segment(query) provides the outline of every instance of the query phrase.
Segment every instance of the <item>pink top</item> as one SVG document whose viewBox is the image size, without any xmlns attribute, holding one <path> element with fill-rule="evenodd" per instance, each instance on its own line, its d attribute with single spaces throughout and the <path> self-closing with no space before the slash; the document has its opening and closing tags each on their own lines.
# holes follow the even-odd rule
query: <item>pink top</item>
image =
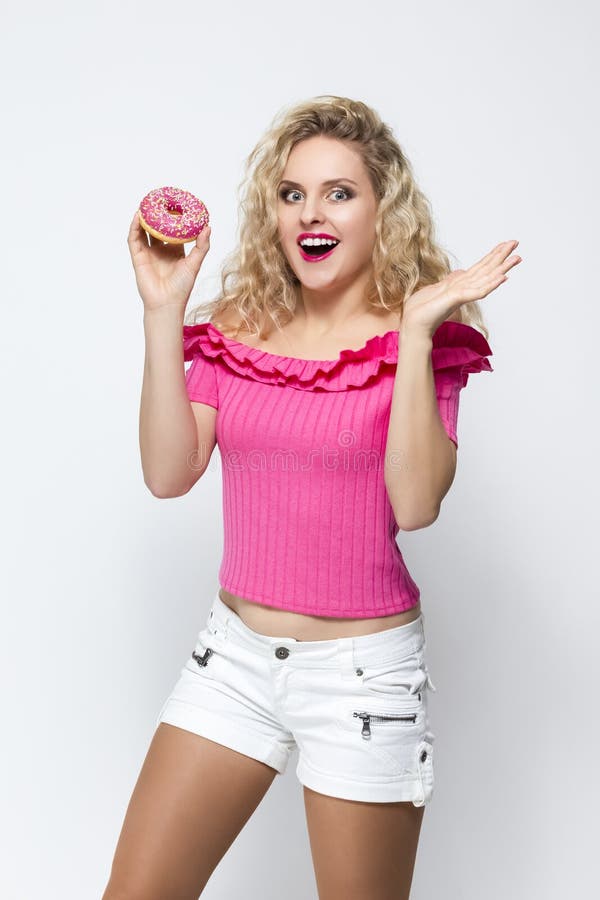
<svg viewBox="0 0 600 900">
<path fill-rule="evenodd" d="M 222 460 L 224 519 L 224 552 L 219 572 L 220 585 L 230 592 L 265 605 L 317 616 L 360 618 L 386 616 L 409 609 L 418 603 L 420 592 L 408 571 L 396 540 L 398 529 L 384 483 L 384 457 L 399 346 L 397 329 L 369 339 L 359 350 L 343 350 L 335 360 L 304 360 L 272 354 L 224 336 L 211 322 L 183 326 L 184 360 L 193 360 L 185 375 L 189 399 L 216 407 L 216 436 Z M 434 333 L 431 357 L 440 417 L 449 436 L 458 447 L 456 429 L 460 390 L 467 385 L 469 372 L 494 371 L 486 357 L 493 354 L 482 333 L 466 324 L 446 321 Z"/>
</svg>

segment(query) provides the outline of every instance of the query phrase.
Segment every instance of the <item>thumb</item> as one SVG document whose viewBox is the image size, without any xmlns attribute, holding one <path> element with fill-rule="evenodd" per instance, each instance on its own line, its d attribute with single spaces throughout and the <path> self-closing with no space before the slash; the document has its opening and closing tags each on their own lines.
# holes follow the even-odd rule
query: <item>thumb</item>
<svg viewBox="0 0 600 900">
<path fill-rule="evenodd" d="M 207 225 L 198 235 L 193 249 L 201 249 L 206 253 L 210 245 L 211 226 Z"/>
<path fill-rule="evenodd" d="M 210 247 L 210 238 L 211 228 L 208 226 L 200 232 L 192 249 L 186 258 L 186 260 L 193 269 L 196 275 Z"/>
</svg>

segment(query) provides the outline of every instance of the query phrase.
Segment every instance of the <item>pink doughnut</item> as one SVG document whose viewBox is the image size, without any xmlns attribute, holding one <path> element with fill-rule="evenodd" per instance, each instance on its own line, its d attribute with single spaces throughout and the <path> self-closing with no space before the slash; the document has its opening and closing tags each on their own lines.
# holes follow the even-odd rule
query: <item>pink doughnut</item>
<svg viewBox="0 0 600 900">
<path fill-rule="evenodd" d="M 173 187 L 168 186 L 153 190 L 144 197 L 140 204 L 138 214 L 141 226 L 150 234 L 165 242 L 180 244 L 193 241 L 209 222 L 208 211 L 204 204 L 190 192 Z"/>
</svg>

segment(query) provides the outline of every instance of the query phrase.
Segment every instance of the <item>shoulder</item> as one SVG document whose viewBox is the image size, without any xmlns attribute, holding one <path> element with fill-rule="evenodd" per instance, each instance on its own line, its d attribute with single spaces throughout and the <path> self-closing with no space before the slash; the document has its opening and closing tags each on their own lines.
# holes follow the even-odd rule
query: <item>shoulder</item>
<svg viewBox="0 0 600 900">
<path fill-rule="evenodd" d="M 233 309 L 225 309 L 218 313 L 215 313 L 210 317 L 209 322 L 223 334 L 230 338 L 236 339 L 239 334 L 244 331 L 243 323 L 238 313 Z"/>
</svg>

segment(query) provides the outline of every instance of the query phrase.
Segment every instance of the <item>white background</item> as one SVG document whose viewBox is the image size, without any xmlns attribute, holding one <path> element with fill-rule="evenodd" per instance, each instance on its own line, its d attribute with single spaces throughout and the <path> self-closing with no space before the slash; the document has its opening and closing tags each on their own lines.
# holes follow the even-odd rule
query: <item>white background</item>
<svg viewBox="0 0 600 900">
<path fill-rule="evenodd" d="M 222 549 L 221 476 L 217 449 L 209 471 L 188 496 L 156 500 L 144 485 L 139 458 L 138 419 L 144 349 L 141 305 L 126 244 L 128 225 L 144 193 L 165 183 L 184 186 L 203 199 L 212 214 L 212 245 L 191 303 L 215 295 L 221 261 L 233 246 L 237 225 L 237 190 L 245 158 L 281 106 L 331 92 L 367 101 L 392 126 L 434 208 L 439 239 L 465 268 L 502 240 L 519 239 L 523 261 L 483 303 L 495 372 L 472 375 L 460 401 L 458 475 L 433 527 L 397 538 L 421 591 L 431 675 L 437 688 L 429 709 L 436 737 L 435 794 L 424 821 L 410 900 L 588 900 L 597 888 L 598 606 L 597 346 L 598 130 L 593 54 L 599 22 L 592 3 L 445 2 L 320 4 L 159 2 L 36 2 L 7 7 L 2 15 L 2 353 L 2 725 L 0 895 L 7 900 L 93 900 L 104 891 L 119 829 L 159 711 L 209 610 Z M 316 893 L 295 754 L 213 875 L 203 897 L 314 900 Z"/>
</svg>

